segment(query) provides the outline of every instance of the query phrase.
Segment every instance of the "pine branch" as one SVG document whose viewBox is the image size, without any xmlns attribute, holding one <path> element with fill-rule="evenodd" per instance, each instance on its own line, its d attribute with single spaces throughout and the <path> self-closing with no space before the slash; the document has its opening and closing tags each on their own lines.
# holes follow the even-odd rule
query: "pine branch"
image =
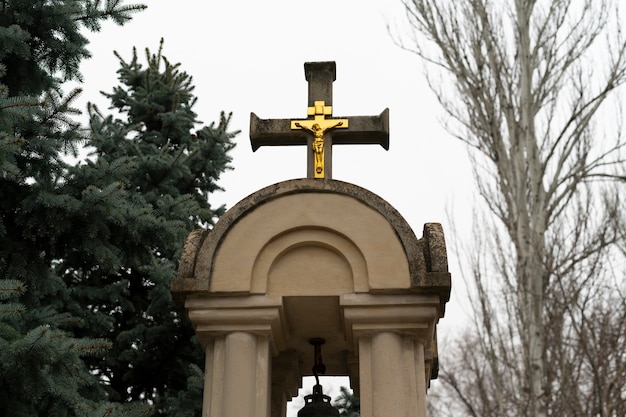
<svg viewBox="0 0 626 417">
<path fill-rule="evenodd" d="M 25 305 L 18 303 L 0 303 L 0 319 L 15 318 L 19 316 L 26 311 Z"/>
<path fill-rule="evenodd" d="M 16 280 L 11 280 L 7 279 L 5 280 L 0 280 L 0 300 L 5 300 L 18 297 L 22 295 L 26 291 L 26 287 L 22 281 Z"/>
<path fill-rule="evenodd" d="M 5 98 L 0 97 L 0 118 L 4 118 L 5 114 L 12 118 L 20 118 L 24 119 L 32 116 L 43 104 L 41 101 L 33 97 L 25 96 L 17 96 Z"/>
<path fill-rule="evenodd" d="M 82 23 L 88 28 L 93 31 L 99 31 L 101 28 L 101 21 L 110 18 L 117 24 L 122 25 L 132 19 L 132 15 L 147 8 L 147 6 L 142 4 L 137 4 L 123 5 L 121 0 L 107 0 L 103 6 L 100 0 L 86 2 L 84 9 L 74 12 L 73 19 Z"/>
</svg>

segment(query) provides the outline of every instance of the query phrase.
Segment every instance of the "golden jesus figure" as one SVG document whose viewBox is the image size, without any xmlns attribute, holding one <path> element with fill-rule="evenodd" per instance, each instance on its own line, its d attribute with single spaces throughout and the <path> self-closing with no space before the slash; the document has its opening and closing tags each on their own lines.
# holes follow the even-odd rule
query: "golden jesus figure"
<svg viewBox="0 0 626 417">
<path fill-rule="evenodd" d="M 321 174 L 324 169 L 324 134 L 326 131 L 342 125 L 344 121 L 339 121 L 333 125 L 329 125 L 322 128 L 318 123 L 314 123 L 311 127 L 306 126 L 298 122 L 294 125 L 302 129 L 307 130 L 313 133 L 314 139 L 312 144 L 312 148 L 314 153 L 315 171 L 317 174 Z"/>
</svg>

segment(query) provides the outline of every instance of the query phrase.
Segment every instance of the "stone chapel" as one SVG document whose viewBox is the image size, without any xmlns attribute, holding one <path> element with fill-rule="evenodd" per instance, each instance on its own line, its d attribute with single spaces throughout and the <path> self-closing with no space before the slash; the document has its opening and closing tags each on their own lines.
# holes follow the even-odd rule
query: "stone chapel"
<svg viewBox="0 0 626 417">
<path fill-rule="evenodd" d="M 450 295 L 451 281 L 442 226 L 433 222 L 424 225 L 419 239 L 403 217 L 387 201 L 359 186 L 332 179 L 332 146 L 344 144 L 376 144 L 389 148 L 388 109 L 376 116 L 333 117 L 332 112 L 332 83 L 335 78 L 335 62 L 305 63 L 305 75 L 310 87 L 306 119 L 262 119 L 252 113 L 250 132 L 252 147 L 301 144 L 307 147 L 307 177 L 285 181 L 258 190 L 227 211 L 212 229 L 192 231 L 184 246 L 178 274 L 170 287 L 177 300 L 183 304 L 206 353 L 203 417 L 285 417 L 287 401 L 297 395 L 303 376 L 317 374 L 312 341 L 321 341 L 324 375 L 349 375 L 352 388 L 360 398 L 362 417 L 426 417 L 426 395 L 430 380 L 437 377 L 438 363 L 436 328 Z"/>
</svg>

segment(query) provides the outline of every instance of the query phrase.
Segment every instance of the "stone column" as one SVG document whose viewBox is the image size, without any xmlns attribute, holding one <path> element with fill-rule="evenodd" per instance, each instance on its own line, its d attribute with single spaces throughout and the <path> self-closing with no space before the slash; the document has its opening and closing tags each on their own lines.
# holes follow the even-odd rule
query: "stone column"
<svg viewBox="0 0 626 417">
<path fill-rule="evenodd" d="M 206 347 L 206 363 L 203 408 L 203 417 L 235 417 L 242 416 L 269 417 L 269 390 L 258 387 L 269 387 L 269 379 L 270 375 L 268 365 L 270 361 L 269 342 L 267 337 L 247 332 L 236 331 L 220 336 L 216 336 Z"/>
<path fill-rule="evenodd" d="M 201 297 L 189 298 L 185 301 L 189 317 L 206 352 L 206 364 L 203 409 L 203 417 L 270 417 L 271 379 L 271 355 L 285 348 L 285 329 L 282 314 L 282 300 L 278 297 L 256 296 L 243 296 L 241 297 Z"/>
<path fill-rule="evenodd" d="M 341 301 L 348 337 L 358 351 L 361 409 L 361 417 L 376 417 L 384 415 L 392 415 L 396 417 L 426 417 L 426 392 L 432 364 L 426 359 L 425 350 L 432 351 L 435 326 L 439 317 L 439 297 L 424 295 L 379 295 L 357 294 L 343 296 Z"/>
</svg>

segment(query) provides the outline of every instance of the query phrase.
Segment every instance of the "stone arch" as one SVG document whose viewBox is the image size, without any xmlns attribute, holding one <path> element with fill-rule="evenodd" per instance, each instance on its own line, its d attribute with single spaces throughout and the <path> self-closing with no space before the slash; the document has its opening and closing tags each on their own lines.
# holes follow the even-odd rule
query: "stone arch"
<svg viewBox="0 0 626 417">
<path fill-rule="evenodd" d="M 324 262 L 332 262 L 338 271 L 343 271 L 333 293 L 344 294 L 350 287 L 353 293 L 370 292 L 421 291 L 449 293 L 449 279 L 443 234 L 439 224 L 425 224 L 423 239 L 418 239 L 402 216 L 382 198 L 356 185 L 334 180 L 297 179 L 278 183 L 260 190 L 244 199 L 224 214 L 212 230 L 197 230 L 190 235 L 184 247 L 178 277 L 172 282 L 172 290 L 177 297 L 195 293 L 234 294 L 262 294 L 268 291 L 279 294 L 274 285 L 282 279 L 286 295 L 290 293 L 289 282 L 284 276 L 289 264 L 297 257 L 301 261 L 307 259 L 306 252 Z M 303 280 L 312 279 L 308 274 Z M 275 249 L 282 245 L 281 252 Z"/>
<path fill-rule="evenodd" d="M 310 226 L 295 228 L 284 232 L 270 240 L 259 253 L 255 261 L 252 274 L 251 292 L 278 295 L 296 295 L 304 292 L 311 295 L 337 295 L 355 292 L 365 292 L 369 289 L 367 279 L 367 266 L 365 258 L 353 241 L 331 229 Z M 295 274 L 297 279 L 291 279 Z"/>
</svg>

